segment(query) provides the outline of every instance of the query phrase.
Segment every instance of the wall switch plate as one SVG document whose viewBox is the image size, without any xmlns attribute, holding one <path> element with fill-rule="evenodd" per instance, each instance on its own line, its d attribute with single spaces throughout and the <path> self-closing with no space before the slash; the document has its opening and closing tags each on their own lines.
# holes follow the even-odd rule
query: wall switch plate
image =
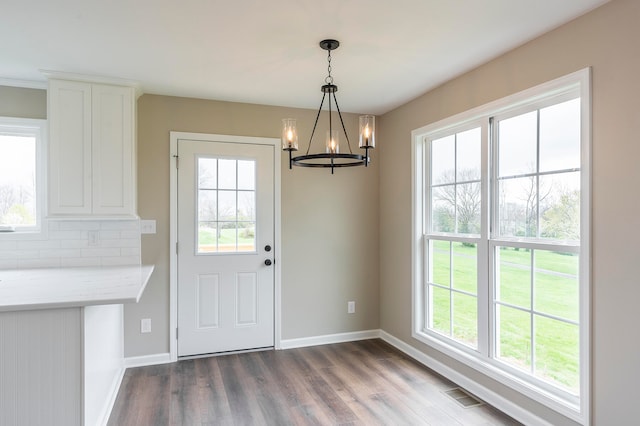
<svg viewBox="0 0 640 426">
<path fill-rule="evenodd" d="M 149 318 L 145 319 L 141 319 L 141 333 L 150 333 L 151 331 L 151 319 Z"/>
<path fill-rule="evenodd" d="M 100 236 L 99 231 L 95 230 L 90 230 L 92 231 L 88 231 L 88 245 L 91 246 L 98 246 L 100 238 L 98 237 Z"/>
<path fill-rule="evenodd" d="M 355 301 L 348 301 L 347 311 L 350 315 L 351 314 L 355 313 Z"/>
<path fill-rule="evenodd" d="M 156 234 L 156 220 L 141 220 L 140 223 L 140 228 L 141 234 Z"/>
</svg>

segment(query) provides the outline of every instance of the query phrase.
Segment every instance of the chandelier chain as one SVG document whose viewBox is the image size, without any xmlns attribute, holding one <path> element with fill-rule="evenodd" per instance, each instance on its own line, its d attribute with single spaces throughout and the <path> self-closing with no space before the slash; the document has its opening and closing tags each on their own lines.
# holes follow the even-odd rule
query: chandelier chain
<svg viewBox="0 0 640 426">
<path fill-rule="evenodd" d="M 331 75 L 331 69 L 332 71 L 331 62 L 331 52 L 332 51 L 328 50 L 328 59 L 327 57 L 328 65 L 327 67 L 328 75 L 325 79 L 325 83 L 329 84 L 333 84 L 333 78 Z"/>
</svg>

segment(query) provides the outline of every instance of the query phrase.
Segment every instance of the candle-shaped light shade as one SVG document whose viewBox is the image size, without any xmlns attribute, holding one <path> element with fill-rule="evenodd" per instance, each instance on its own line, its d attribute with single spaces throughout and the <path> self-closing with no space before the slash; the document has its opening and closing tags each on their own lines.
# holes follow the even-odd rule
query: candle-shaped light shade
<svg viewBox="0 0 640 426">
<path fill-rule="evenodd" d="M 359 116 L 359 148 L 375 148 L 375 116 L 369 115 Z"/>
<path fill-rule="evenodd" d="M 326 153 L 335 154 L 339 153 L 339 131 L 335 130 L 329 131 L 329 130 L 325 133 L 327 134 L 326 141 Z"/>
<path fill-rule="evenodd" d="M 283 124 L 282 137 L 282 150 L 297 151 L 298 149 L 298 137 L 296 125 L 296 119 L 287 118 L 282 120 Z"/>
</svg>

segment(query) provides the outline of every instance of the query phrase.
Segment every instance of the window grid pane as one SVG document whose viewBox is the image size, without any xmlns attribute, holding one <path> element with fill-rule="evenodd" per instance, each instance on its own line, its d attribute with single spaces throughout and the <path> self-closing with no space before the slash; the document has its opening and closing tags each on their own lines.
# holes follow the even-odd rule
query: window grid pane
<svg viewBox="0 0 640 426">
<path fill-rule="evenodd" d="M 579 325 L 571 324 L 546 317 L 534 315 L 535 341 L 535 355 L 534 375 L 568 390 L 574 394 L 579 392 Z"/>
<path fill-rule="evenodd" d="M 477 297 L 453 291 L 452 294 L 452 312 L 453 338 L 472 347 L 477 347 Z"/>
<path fill-rule="evenodd" d="M 477 348 L 477 250 L 475 244 L 438 240 L 429 240 L 429 249 L 431 254 L 428 273 L 429 281 L 428 285 L 429 315 L 428 328 L 473 348 Z"/>
<path fill-rule="evenodd" d="M 0 173 L 0 225 L 19 227 L 37 227 L 36 182 L 36 136 L 21 136 L 0 133 Z"/>
<path fill-rule="evenodd" d="M 496 358 L 514 367 L 555 385 L 573 392 L 577 391 L 579 383 L 579 301 L 578 278 L 578 256 L 567 252 L 499 246 L 495 250 L 496 273 L 494 287 L 495 300 L 494 311 L 496 322 Z M 566 371 L 562 366 L 567 365 Z"/>
<path fill-rule="evenodd" d="M 567 241 L 580 241 L 580 97 L 571 100 L 498 121 L 497 141 L 498 221 L 497 233 L 499 237 L 545 239 Z"/>
<path fill-rule="evenodd" d="M 481 187 L 481 154 L 481 127 L 471 129 L 430 141 L 431 155 L 430 159 L 431 181 L 430 195 L 431 199 L 430 226 L 433 232 L 479 235 L 480 231 Z"/>
<path fill-rule="evenodd" d="M 255 160 L 244 160 L 209 158 L 198 158 L 198 217 L 197 254 L 248 252 L 256 252 L 256 227 Z"/>
<path fill-rule="evenodd" d="M 478 127 L 437 139 L 431 141 L 431 181 L 430 193 L 431 198 L 430 227 L 433 232 L 473 236 L 480 235 L 481 185 L 481 128 Z M 477 347 L 477 251 L 475 243 L 463 243 L 453 241 L 431 240 L 429 244 L 430 256 L 428 293 L 429 313 L 428 328 L 453 339 L 468 346 Z"/>
</svg>

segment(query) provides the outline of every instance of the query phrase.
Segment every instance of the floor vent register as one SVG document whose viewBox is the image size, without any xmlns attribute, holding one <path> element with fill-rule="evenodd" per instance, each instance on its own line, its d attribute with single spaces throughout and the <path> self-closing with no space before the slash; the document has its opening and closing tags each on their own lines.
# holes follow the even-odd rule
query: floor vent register
<svg viewBox="0 0 640 426">
<path fill-rule="evenodd" d="M 469 393 L 465 390 L 459 387 L 444 391 L 444 393 L 448 395 L 463 407 L 468 408 L 484 405 L 484 402 L 478 399 L 474 396 Z"/>
</svg>

